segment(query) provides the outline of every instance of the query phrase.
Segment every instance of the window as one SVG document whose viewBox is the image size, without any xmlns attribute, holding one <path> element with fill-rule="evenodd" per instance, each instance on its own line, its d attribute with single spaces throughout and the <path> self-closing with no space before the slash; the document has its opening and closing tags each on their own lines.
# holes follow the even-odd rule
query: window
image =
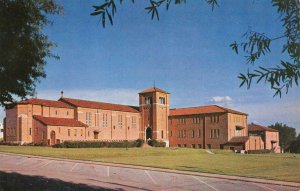
<svg viewBox="0 0 300 191">
<path fill-rule="evenodd" d="M 108 118 L 106 113 L 103 113 L 103 117 L 102 115 L 103 119 L 103 125 L 102 123 L 103 127 L 107 127 L 108 125 Z"/>
<path fill-rule="evenodd" d="M 159 97 L 159 103 L 161 104 L 165 104 L 165 98 L 163 97 Z"/>
<path fill-rule="evenodd" d="M 192 130 L 192 138 L 194 138 L 195 132 L 194 134 L 194 130 Z"/>
<path fill-rule="evenodd" d="M 98 127 L 100 126 L 100 122 L 98 121 L 100 120 L 99 117 L 100 119 L 99 115 L 98 110 L 96 114 L 95 112 L 95 126 Z"/>
<path fill-rule="evenodd" d="M 220 130 L 218 129 L 211 129 L 210 132 L 210 138 L 219 138 L 220 136 Z"/>
<path fill-rule="evenodd" d="M 71 132 L 70 134 L 70 129 L 68 129 L 68 136 L 70 136 Z"/>
<path fill-rule="evenodd" d="M 75 129 L 74 132 L 74 136 L 77 136 L 77 129 Z"/>
<path fill-rule="evenodd" d="M 32 129 L 30 127 L 29 129 L 29 135 L 33 134 L 32 133 Z"/>
<path fill-rule="evenodd" d="M 91 112 L 86 112 L 86 124 L 89 126 L 91 126 L 92 118 Z"/>
<path fill-rule="evenodd" d="M 68 110 L 66 114 L 68 117 L 69 113 Z"/>
<path fill-rule="evenodd" d="M 122 120 L 122 115 L 118 115 L 118 127 L 121 128 L 122 128 L 122 123 L 123 125 Z"/>
<path fill-rule="evenodd" d="M 83 136 L 83 129 L 81 129 L 81 136 Z"/>
<path fill-rule="evenodd" d="M 178 120 L 178 124 L 185 124 L 185 118 L 179 118 Z"/>
<path fill-rule="evenodd" d="M 183 130 L 183 137 L 186 137 L 186 130 Z"/>
<path fill-rule="evenodd" d="M 163 129 L 161 132 L 161 138 L 163 139 L 164 138 Z"/>
<path fill-rule="evenodd" d="M 179 147 L 181 147 L 181 144 L 176 145 Z"/>
<path fill-rule="evenodd" d="M 58 132 L 60 133 L 60 128 L 59 126 Z"/>
<path fill-rule="evenodd" d="M 55 111 L 55 115 L 58 115 L 58 111 L 56 109 Z"/>
<path fill-rule="evenodd" d="M 133 116 L 132 119 L 132 128 L 136 128 L 137 127 L 136 120 L 136 116 Z"/>
<path fill-rule="evenodd" d="M 183 147 L 187 147 L 186 143 L 185 145 L 184 143 Z"/>
<path fill-rule="evenodd" d="M 152 98 L 150 97 L 146 97 L 145 99 L 145 103 L 148 104 L 152 104 Z"/>
<path fill-rule="evenodd" d="M 192 144 L 192 148 L 196 148 L 195 144 Z"/>
<path fill-rule="evenodd" d="M 202 145 L 200 144 L 198 144 L 198 148 L 202 148 Z"/>
</svg>

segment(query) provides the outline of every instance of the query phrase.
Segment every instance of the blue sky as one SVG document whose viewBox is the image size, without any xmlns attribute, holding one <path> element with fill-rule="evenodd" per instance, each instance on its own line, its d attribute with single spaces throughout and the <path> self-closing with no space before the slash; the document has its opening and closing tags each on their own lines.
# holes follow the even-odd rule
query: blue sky
<svg viewBox="0 0 300 191">
<path fill-rule="evenodd" d="M 236 77 L 242 72 L 246 72 L 248 67 L 252 69 L 260 64 L 267 67 L 279 64 L 280 59 L 285 58 L 281 53 L 282 41 L 274 42 L 271 46 L 272 52 L 254 65 L 246 65 L 243 54 L 237 55 L 228 47 L 234 40 L 241 41 L 242 34 L 246 32 L 249 27 L 253 30 L 264 33 L 272 37 L 280 36 L 282 32 L 280 20 L 276 11 L 271 5 L 269 1 L 248 1 L 230 0 L 219 2 L 220 6 L 212 12 L 210 6 L 204 1 L 189 1 L 185 4 L 178 6 L 171 6 L 170 11 L 160 10 L 160 20 L 151 20 L 144 8 L 148 5 L 148 1 L 136 1 L 133 5 L 129 0 L 117 7 L 117 13 L 114 20 L 114 26 L 107 25 L 104 30 L 99 22 L 100 18 L 89 16 L 93 10 L 92 5 L 99 4 L 100 0 L 92 1 L 75 0 L 71 1 L 57 1 L 65 7 L 62 15 L 49 18 L 55 23 L 45 29 L 50 39 L 59 45 L 52 51 L 60 56 L 60 60 L 49 59 L 46 68 L 47 78 L 41 80 L 37 87 L 38 98 L 58 99 L 60 90 L 64 90 L 66 97 L 71 97 L 126 104 L 138 105 L 138 92 L 153 86 L 154 80 L 157 86 L 171 93 L 171 107 L 185 107 L 212 104 L 217 104 L 230 107 L 245 112 L 249 113 L 249 122 L 255 122 L 265 125 L 269 125 L 278 121 L 294 127 L 300 132 L 300 114 L 299 87 L 293 88 L 287 96 L 273 98 L 273 91 L 267 86 L 263 84 L 254 85 L 250 90 L 239 88 L 240 80 Z"/>
</svg>

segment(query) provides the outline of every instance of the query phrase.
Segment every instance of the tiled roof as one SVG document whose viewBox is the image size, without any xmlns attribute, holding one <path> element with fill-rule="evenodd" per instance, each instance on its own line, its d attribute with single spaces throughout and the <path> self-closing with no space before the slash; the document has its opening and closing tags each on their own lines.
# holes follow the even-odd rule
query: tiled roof
<svg viewBox="0 0 300 191">
<path fill-rule="evenodd" d="M 147 89 L 139 93 L 140 94 L 154 92 L 160 92 L 164 93 L 169 94 L 169 93 L 161 89 L 156 87 L 152 87 L 152 88 Z"/>
<path fill-rule="evenodd" d="M 279 132 L 275 129 L 274 129 L 267 127 L 252 123 L 253 124 L 249 124 L 248 127 L 248 131 L 266 131 Z"/>
<path fill-rule="evenodd" d="M 58 101 L 61 101 L 76 107 L 92 108 L 97 109 L 109 110 L 118 111 L 128 112 L 139 113 L 139 111 L 138 107 L 133 106 L 116 104 L 100 102 L 93 101 L 83 100 L 68 98 L 62 98 Z"/>
<path fill-rule="evenodd" d="M 237 137 L 233 137 L 227 142 L 230 143 L 244 143 L 248 141 L 249 137 L 247 136 L 241 136 Z"/>
<path fill-rule="evenodd" d="M 65 103 L 60 101 L 48 100 L 42 99 L 33 98 L 29 99 L 23 100 L 17 103 L 20 104 L 28 104 L 39 105 L 53 107 L 64 108 L 68 108 L 72 109 L 73 107 Z"/>
<path fill-rule="evenodd" d="M 87 127 L 87 125 L 81 122 L 74 119 L 64 118 L 62 118 L 46 117 L 34 115 L 33 118 L 44 124 L 44 125 L 59 126 L 77 127 Z"/>
<path fill-rule="evenodd" d="M 170 115 L 173 116 L 189 115 L 200 114 L 218 113 L 231 113 L 243 115 L 247 115 L 248 114 L 244 113 L 226 108 L 220 106 L 214 105 L 210 105 L 208 106 L 201 106 L 197 107 L 181 108 L 171 109 L 170 111 Z"/>
</svg>

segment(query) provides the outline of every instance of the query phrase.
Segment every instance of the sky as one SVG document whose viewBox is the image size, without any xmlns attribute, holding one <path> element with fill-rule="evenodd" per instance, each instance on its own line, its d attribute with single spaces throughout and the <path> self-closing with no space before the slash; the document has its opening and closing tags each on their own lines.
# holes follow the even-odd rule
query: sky
<svg viewBox="0 0 300 191">
<path fill-rule="evenodd" d="M 224 106 L 244 112 L 249 114 L 249 123 L 253 122 L 265 125 L 269 125 L 279 122 L 294 127 L 300 134 L 300 112 L 299 87 L 295 87 L 281 97 L 273 97 L 274 91 L 270 89 L 268 84 L 255 84 L 248 90 L 244 87 L 239 88 L 240 81 L 237 76 L 242 73 L 255 69 L 259 66 L 271 67 L 279 64 L 281 59 L 287 58 L 281 52 L 283 40 L 278 40 L 271 44 L 271 53 L 265 56 L 253 65 L 245 63 L 245 59 L 243 54 L 236 55 L 229 46 L 234 41 L 242 42 L 242 35 L 249 29 L 263 33 L 271 37 L 281 36 L 283 31 L 279 16 L 269 1 L 245 1 L 235 0 L 219 1 L 219 6 L 212 11 L 211 7 L 204 1 L 189 1 L 181 5 L 172 5 L 168 12 L 163 8 L 159 10 L 160 20 L 151 20 L 151 17 L 144 8 L 149 5 L 149 1 L 135 1 L 134 4 L 126 0 L 121 6 L 117 3 L 117 12 L 114 19 L 114 25 L 103 28 L 99 17 L 89 16 L 93 9 L 92 5 L 98 5 L 104 1 L 98 0 L 93 1 L 77 0 L 69 1 L 57 0 L 64 8 L 62 15 L 48 17 L 54 24 L 44 29 L 50 40 L 57 43 L 57 47 L 52 52 L 60 56 L 59 60 L 47 59 L 48 63 L 45 69 L 48 76 L 37 85 L 37 98 L 58 100 L 62 89 L 65 97 L 133 105 L 138 105 L 138 93 L 154 85 L 171 93 L 171 108 L 198 106 L 215 104 Z M 1 112 L 0 117 L 3 118 L 5 112 Z"/>
</svg>

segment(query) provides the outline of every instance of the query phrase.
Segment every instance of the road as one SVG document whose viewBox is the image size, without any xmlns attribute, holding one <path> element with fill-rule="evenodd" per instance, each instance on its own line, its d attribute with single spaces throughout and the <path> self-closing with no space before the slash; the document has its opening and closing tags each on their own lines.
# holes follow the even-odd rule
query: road
<svg viewBox="0 0 300 191">
<path fill-rule="evenodd" d="M 252 191 L 299 191 L 300 188 L 276 185 L 225 179 L 200 176 L 151 170 L 146 168 L 142 169 L 133 168 L 94 163 L 90 164 L 78 161 L 59 160 L 52 158 L 39 158 L 6 154 L 0 152 L 0 191 L 3 190 L 163 190 L 167 191 L 180 190 L 215 191 L 237 191 L 241 190 Z"/>
</svg>

